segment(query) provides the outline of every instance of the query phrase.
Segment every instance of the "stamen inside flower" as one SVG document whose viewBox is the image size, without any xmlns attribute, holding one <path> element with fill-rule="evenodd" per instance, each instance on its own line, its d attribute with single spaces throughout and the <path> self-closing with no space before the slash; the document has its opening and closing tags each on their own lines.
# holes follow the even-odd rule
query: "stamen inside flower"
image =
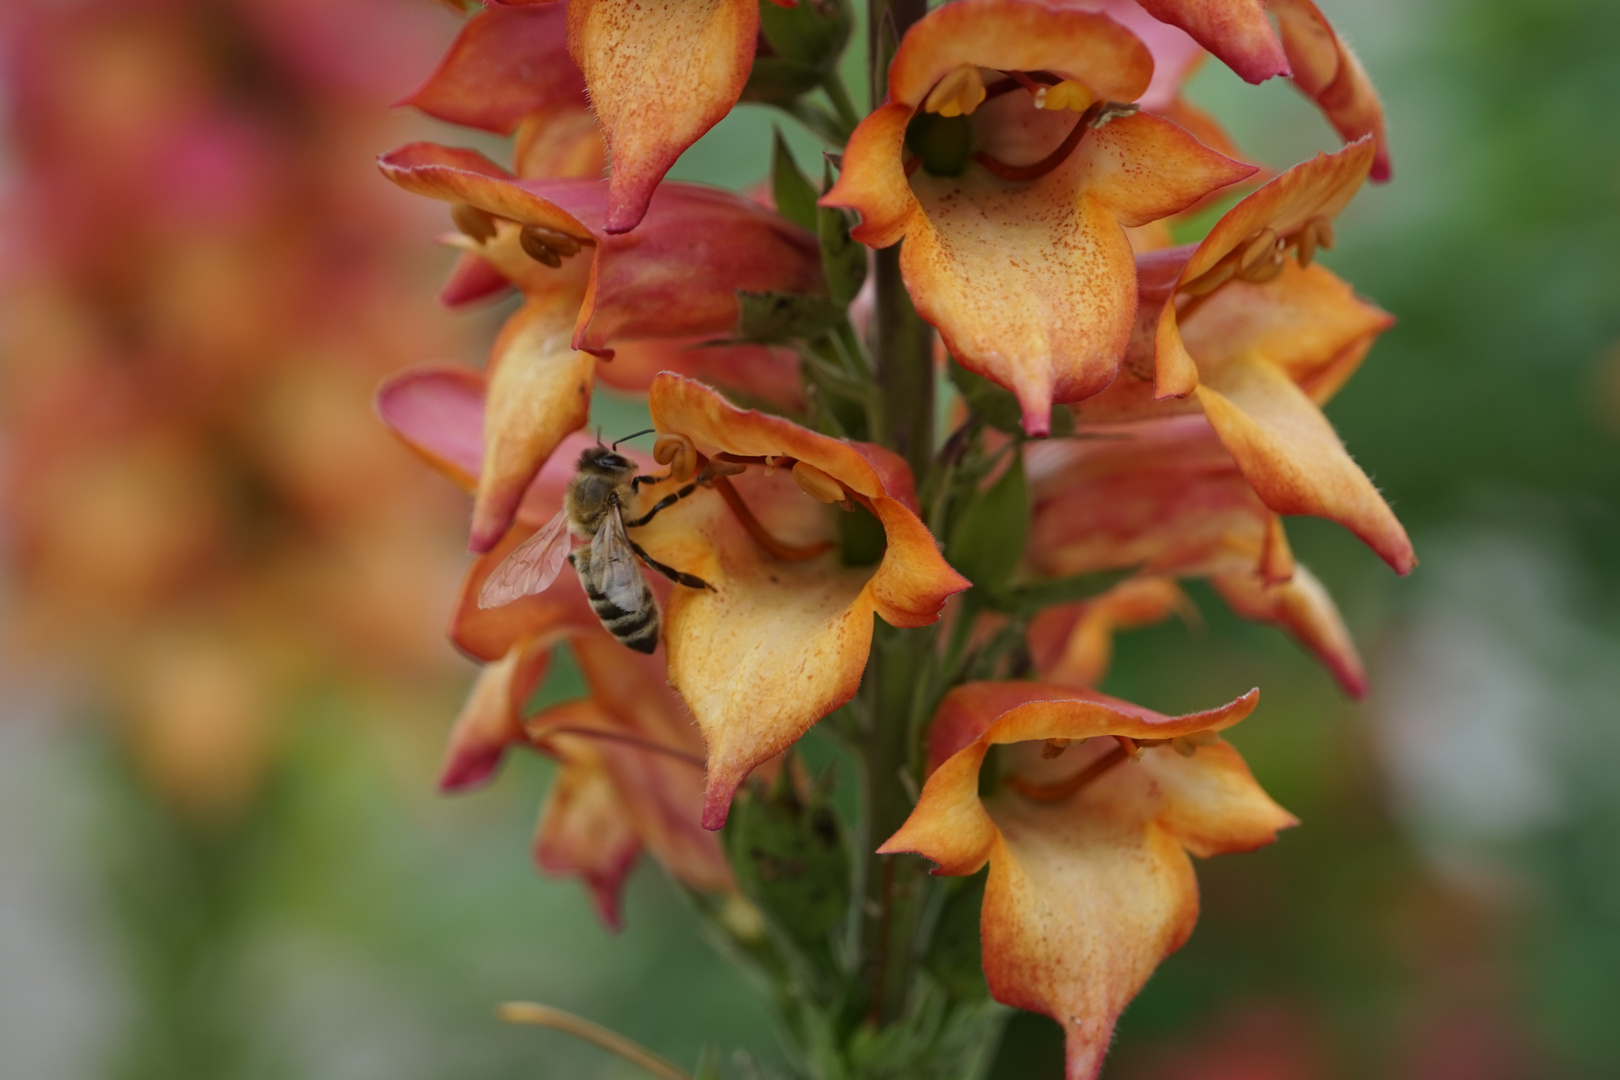
<svg viewBox="0 0 1620 1080">
<path fill-rule="evenodd" d="M 1065 80 L 1054 86 L 1040 88 L 1035 94 L 1034 101 L 1035 108 L 1053 111 L 1063 110 L 1082 113 L 1098 99 L 1084 84 L 1070 80 Z"/>
<path fill-rule="evenodd" d="M 498 231 L 494 217 L 486 211 L 466 203 L 452 203 L 451 212 L 452 221 L 459 231 L 481 244 L 487 242 L 495 237 Z"/>
<path fill-rule="evenodd" d="M 585 244 L 594 245 L 594 239 L 582 239 L 558 230 L 532 224 L 522 226 L 519 233 L 519 242 L 523 251 L 535 260 L 553 268 L 560 267 L 563 258 L 577 254 Z"/>
<path fill-rule="evenodd" d="M 680 433 L 666 433 L 658 436 L 653 446 L 653 457 L 656 462 L 670 468 L 670 478 L 683 483 L 695 474 L 699 466 L 699 454 L 691 439 Z"/>
<path fill-rule="evenodd" d="M 1081 769 L 1069 778 L 1050 785 L 1036 784 L 1015 776 L 1007 777 L 1007 784 L 1024 797 L 1036 802 L 1055 802 L 1072 796 L 1117 766 L 1125 762 L 1130 756 L 1123 746 L 1117 746 Z"/>
<path fill-rule="evenodd" d="M 792 468 L 793 478 L 800 488 L 808 494 L 824 503 L 841 503 L 847 501 L 847 494 L 841 484 L 823 471 L 805 462 L 796 462 Z"/>
<path fill-rule="evenodd" d="M 985 99 L 987 90 L 977 66 L 964 64 L 949 73 L 937 83 L 924 101 L 923 112 L 948 117 L 971 115 Z"/>
<path fill-rule="evenodd" d="M 1046 175 L 1064 163 L 1079 145 L 1087 131 L 1102 127 L 1113 119 L 1135 114 L 1139 107 L 1133 104 L 1103 101 L 1096 101 L 1089 105 L 1061 144 L 1043 159 L 1027 165 L 1010 165 L 982 151 L 973 154 L 973 160 L 1003 179 L 1018 181 L 1030 181 Z"/>
<path fill-rule="evenodd" d="M 1331 248 L 1334 240 L 1331 224 L 1326 219 L 1312 218 L 1288 235 L 1279 237 L 1274 228 L 1264 227 L 1252 234 L 1203 274 L 1183 284 L 1179 291 L 1190 299 L 1178 311 L 1178 318 L 1185 320 L 1198 310 L 1207 298 L 1230 281 L 1237 280 L 1252 284 L 1264 284 L 1281 275 L 1289 249 L 1293 249 L 1301 267 L 1308 267 L 1314 259 L 1317 250 Z"/>
</svg>

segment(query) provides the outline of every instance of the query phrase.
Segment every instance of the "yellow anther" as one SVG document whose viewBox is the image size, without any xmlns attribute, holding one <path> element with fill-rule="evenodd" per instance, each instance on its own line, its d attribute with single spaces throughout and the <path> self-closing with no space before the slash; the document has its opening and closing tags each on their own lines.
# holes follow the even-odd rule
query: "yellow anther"
<svg viewBox="0 0 1620 1080">
<path fill-rule="evenodd" d="M 1236 269 L 1236 263 L 1228 259 L 1220 262 L 1203 274 L 1182 285 L 1182 291 L 1193 297 L 1200 297 L 1211 293 L 1231 279 Z"/>
<path fill-rule="evenodd" d="M 978 68 L 972 65 L 962 65 L 949 73 L 934 87 L 925 100 L 923 107 L 925 112 L 937 114 L 944 117 L 970 115 L 986 99 L 986 89 Z"/>
<path fill-rule="evenodd" d="M 691 439 L 683 434 L 673 433 L 666 433 L 658 436 L 653 446 L 653 457 L 656 462 L 669 467 L 671 478 L 684 483 L 696 473 L 698 452 Z"/>
<path fill-rule="evenodd" d="M 595 244 L 593 239 L 582 240 L 568 233 L 542 226 L 530 224 L 522 227 L 519 234 L 520 245 L 526 254 L 550 267 L 560 267 L 562 259 L 577 254 L 584 244 Z"/>
<path fill-rule="evenodd" d="M 1041 750 L 1041 758 L 1046 759 L 1051 759 L 1061 756 L 1064 751 L 1074 740 L 1063 738 L 1051 738 L 1046 740 Z"/>
<path fill-rule="evenodd" d="M 791 471 L 795 481 L 804 492 L 825 503 L 843 502 L 848 496 L 839 482 L 818 468 L 801 461 L 794 464 Z"/>
<path fill-rule="evenodd" d="M 1262 259 L 1247 269 L 1240 270 L 1237 275 L 1238 280 L 1253 284 L 1265 284 L 1275 279 L 1283 272 L 1284 262 L 1278 253 L 1274 252 L 1270 257 Z"/>
<path fill-rule="evenodd" d="M 1314 259 L 1317 244 L 1316 233 L 1313 222 L 1307 222 L 1296 235 L 1295 239 L 1297 260 L 1302 268 L 1309 267 Z"/>
<path fill-rule="evenodd" d="M 496 220 L 486 211 L 466 203 L 457 202 L 451 205 L 451 218 L 460 232 L 483 244 L 497 236 Z"/>
<path fill-rule="evenodd" d="M 1054 111 L 1066 110 L 1079 113 L 1084 111 L 1097 99 L 1084 84 L 1070 80 L 1064 80 L 1056 85 L 1043 88 L 1036 93 L 1034 103 L 1036 108 Z"/>
</svg>

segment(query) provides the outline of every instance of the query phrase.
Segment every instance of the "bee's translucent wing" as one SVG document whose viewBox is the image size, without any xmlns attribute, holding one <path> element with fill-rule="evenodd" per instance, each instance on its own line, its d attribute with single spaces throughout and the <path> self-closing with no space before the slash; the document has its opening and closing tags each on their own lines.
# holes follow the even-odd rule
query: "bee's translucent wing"
<svg viewBox="0 0 1620 1080">
<path fill-rule="evenodd" d="M 509 554 L 486 581 L 479 594 L 478 605 L 481 609 L 499 607 L 544 590 L 552 584 L 560 573 L 571 546 L 567 515 L 564 509 L 558 512 L 547 524 Z"/>
<path fill-rule="evenodd" d="M 606 600 L 623 611 L 634 611 L 640 607 L 646 587 L 624 529 L 619 508 L 613 505 L 593 538 L 590 554 L 591 573 L 597 588 Z"/>
</svg>

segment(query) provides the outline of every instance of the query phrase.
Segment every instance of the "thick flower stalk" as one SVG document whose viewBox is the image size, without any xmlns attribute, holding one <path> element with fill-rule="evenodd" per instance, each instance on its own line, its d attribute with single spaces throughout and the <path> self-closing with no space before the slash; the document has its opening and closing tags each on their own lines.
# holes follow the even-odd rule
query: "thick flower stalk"
<svg viewBox="0 0 1620 1080">
<path fill-rule="evenodd" d="M 534 748 L 558 764 L 535 849 L 540 868 L 581 878 L 611 926 L 627 867 L 648 851 L 777 990 L 796 1076 L 978 1078 L 990 1062 L 1008 1005 L 1050 1014 L 1067 1031 L 1069 1080 L 1098 1076 L 1118 1014 L 1197 922 L 1195 859 L 1256 848 L 1293 824 L 1220 733 L 1257 710 L 1258 690 L 1207 711 L 1172 717 L 1104 694 L 1117 632 L 1199 611 L 1183 582 L 1203 578 L 1241 616 L 1285 628 L 1356 698 L 1368 677 L 1332 596 L 1290 551 L 1283 516 L 1306 513 L 1342 523 L 1402 574 L 1416 563 L 1402 525 L 1320 412 L 1393 321 L 1320 262 L 1360 184 L 1388 174 L 1381 107 L 1360 64 L 1309 0 L 963 0 L 869 5 L 871 99 L 863 116 L 839 72 L 851 11 L 840 3 L 569 0 L 553 5 L 494 4 L 472 15 L 439 68 L 408 102 L 440 118 L 515 138 L 511 171 L 470 150 L 414 143 L 379 160 L 390 181 L 449 204 L 459 258 L 441 298 L 453 307 L 517 291 L 485 372 L 436 365 L 403 371 L 378 392 L 379 416 L 413 451 L 473 496 L 472 563 L 449 624 L 451 642 L 484 666 L 453 729 L 441 784 L 454 791 L 490 782 L 510 748 Z M 1252 82 L 1288 75 L 1349 145 L 1288 169 L 1252 163 L 1184 85 L 1208 54 Z M 679 154 L 741 99 L 776 107 L 831 145 L 819 185 L 777 139 L 767 201 L 661 178 Z M 585 434 L 595 380 L 645 398 L 651 451 Z M 585 697 L 552 701 L 544 674 L 564 650 L 583 674 Z M 805 738 L 833 743 L 855 769 L 814 768 Z"/>
</svg>

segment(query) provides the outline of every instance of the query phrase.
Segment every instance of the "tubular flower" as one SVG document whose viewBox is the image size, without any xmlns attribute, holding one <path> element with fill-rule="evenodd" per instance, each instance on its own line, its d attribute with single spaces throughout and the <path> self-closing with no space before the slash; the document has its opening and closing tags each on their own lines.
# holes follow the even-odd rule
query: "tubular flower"
<svg viewBox="0 0 1620 1080">
<path fill-rule="evenodd" d="M 700 383 L 665 373 L 654 381 L 650 394 L 651 418 L 662 436 L 680 436 L 707 458 L 763 467 L 698 490 L 634 532 L 653 558 L 704 579 L 712 590 L 676 588 L 667 606 L 666 631 L 670 681 L 689 705 L 707 744 L 709 776 L 703 823 L 710 829 L 722 826 L 737 788 L 753 768 L 790 746 L 815 722 L 850 699 L 859 685 L 871 644 L 874 613 L 896 627 L 920 627 L 935 622 L 947 597 L 969 586 L 944 560 L 917 514 L 911 475 L 897 455 L 883 448 L 826 437 L 779 418 L 736 408 Z M 876 517 L 888 544 L 876 566 L 840 566 L 830 551 L 838 526 L 833 501 Z M 654 486 L 644 499 L 659 499 L 676 484 Z"/>
<path fill-rule="evenodd" d="M 1095 601 L 1052 609 L 1032 626 L 1032 643 L 1043 678 L 1065 684 L 1092 685 L 1107 668 L 1107 639 L 1115 625 L 1140 625 L 1186 609 L 1186 600 L 1165 578 L 1207 576 L 1233 609 L 1246 618 L 1273 623 L 1292 633 L 1325 664 L 1348 694 L 1360 698 L 1367 688 L 1364 667 L 1331 597 L 1307 569 L 1293 560 L 1280 517 L 1263 503 L 1203 417 L 1179 416 L 1104 429 L 1112 438 L 1031 446 L 1026 456 L 1034 501 L 1028 558 L 1039 572 L 1059 576 L 1140 566 L 1142 577 L 1127 581 Z"/>
<path fill-rule="evenodd" d="M 463 791 L 489 781 L 509 747 L 527 744 L 555 758 L 562 766 L 546 802 L 536 836 L 535 859 L 548 872 L 578 875 L 591 891 L 604 922 L 617 929 L 622 883 L 644 847 L 684 884 L 704 892 L 728 893 L 736 889 L 716 836 L 697 827 L 703 799 L 702 742 L 686 708 L 667 684 L 662 659 L 627 652 L 602 629 L 575 577 L 567 574 L 553 589 L 500 608 L 481 609 L 476 600 L 491 572 L 556 508 L 571 472 L 572 453 L 564 453 L 536 477 L 516 526 L 496 548 L 476 559 L 463 583 L 449 626 L 449 637 L 463 652 L 485 664 L 452 730 L 440 783 L 445 790 Z M 484 388 L 475 372 L 426 368 L 396 376 L 379 391 L 378 412 L 407 445 L 469 491 L 476 485 Z M 588 696 L 526 716 L 526 704 L 544 679 L 553 647 L 564 642 L 571 646 L 589 690 Z M 563 449 L 576 452 L 589 440 L 573 435 Z"/>
<path fill-rule="evenodd" d="M 1197 919 L 1197 886 L 1188 853 L 1202 857 L 1259 848 L 1297 821 L 1262 792 L 1236 751 L 1216 734 L 1245 718 L 1259 700 L 1256 690 L 1219 709 L 1172 718 L 1097 693 L 1029 683 L 968 683 L 948 693 L 934 720 L 928 752 L 932 771 L 908 820 L 878 851 L 915 852 L 939 864 L 935 873 L 966 876 L 990 864 L 981 915 L 984 970 L 992 993 L 1001 1002 L 1051 1016 L 1066 1029 L 1068 1080 L 1089 1080 L 1097 1076 L 1116 1018 L 1162 959 L 1186 941 Z M 986 758 L 1000 746 L 988 772 Z"/>
<path fill-rule="evenodd" d="M 1371 135 L 1378 147 L 1372 173 L 1374 180 L 1387 180 L 1390 173 L 1381 102 L 1360 62 L 1311 0 L 1139 0 L 1141 7 L 1156 18 L 1182 29 L 1246 80 L 1256 84 L 1278 75 L 1291 75 L 1298 88 L 1317 105 L 1347 142 Z M 1278 22 L 1275 31 L 1267 18 L 1268 9 Z"/>
<path fill-rule="evenodd" d="M 956 360 L 1015 392 L 1022 407 L 1024 428 L 1033 435 L 1048 432 L 1052 401 L 1077 401 L 1111 383 L 1131 333 L 1136 287 L 1132 250 L 1125 231 L 1181 211 L 1206 194 L 1251 175 L 1255 169 L 1210 151 L 1177 125 L 1129 106 L 1149 87 L 1154 61 L 1141 41 L 1105 15 L 1024 0 L 960 0 L 930 13 L 907 33 L 890 68 L 891 101 L 866 118 L 851 137 L 839 181 L 821 203 L 855 209 L 863 216 L 854 238 L 878 248 L 906 239 L 899 258 L 906 285 L 921 316 L 938 328 Z"/>
<path fill-rule="evenodd" d="M 525 303 L 502 328 L 491 357 L 484 468 L 473 514 L 471 547 L 486 552 L 506 530 L 523 492 L 564 435 L 585 425 L 598 358 L 610 359 L 616 346 L 634 350 L 641 339 L 666 339 L 649 346 L 667 357 L 670 342 L 729 332 L 738 320 L 737 289 L 809 293 L 821 288 L 820 252 L 809 234 L 742 197 L 698 185 L 668 184 L 658 189 L 644 226 L 633 239 L 608 236 L 602 225 L 609 191 L 599 180 L 517 180 L 476 152 L 414 143 L 380 159 L 384 173 L 405 189 L 456 203 L 468 246 L 523 291 Z M 742 359 L 731 349 L 704 350 L 731 372 L 747 372 L 747 355 L 757 359 L 768 386 L 780 385 L 779 363 L 766 349 L 748 346 Z"/>
<path fill-rule="evenodd" d="M 676 158 L 729 113 L 742 94 L 752 66 L 760 25 L 756 0 L 682 0 L 653 6 L 630 0 L 569 0 L 567 6 L 568 48 L 583 73 L 598 118 L 605 133 L 613 165 L 604 228 L 613 235 L 634 229 L 647 211 L 655 189 Z M 508 3 L 527 4 L 537 0 L 504 0 Z"/>
<path fill-rule="evenodd" d="M 1141 259 L 1138 328 L 1120 378 L 1102 394 L 1077 406 L 1075 413 L 1082 422 L 1109 423 L 1202 410 L 1262 501 L 1277 512 L 1325 517 L 1349 528 L 1401 574 L 1416 565 L 1410 540 L 1382 496 L 1349 455 L 1320 408 L 1354 372 L 1377 337 L 1394 322 L 1386 313 L 1356 297 L 1348 285 L 1312 260 L 1316 246 L 1333 238 L 1327 220 L 1350 196 L 1333 186 L 1358 185 L 1362 174 L 1343 175 L 1348 156 L 1366 160 L 1371 144 L 1361 143 L 1286 172 L 1234 208 L 1190 257 L 1186 248 L 1151 253 Z M 1296 205 L 1267 213 L 1264 201 L 1278 202 L 1279 192 Z M 1301 259 L 1285 257 L 1296 245 Z"/>
</svg>

